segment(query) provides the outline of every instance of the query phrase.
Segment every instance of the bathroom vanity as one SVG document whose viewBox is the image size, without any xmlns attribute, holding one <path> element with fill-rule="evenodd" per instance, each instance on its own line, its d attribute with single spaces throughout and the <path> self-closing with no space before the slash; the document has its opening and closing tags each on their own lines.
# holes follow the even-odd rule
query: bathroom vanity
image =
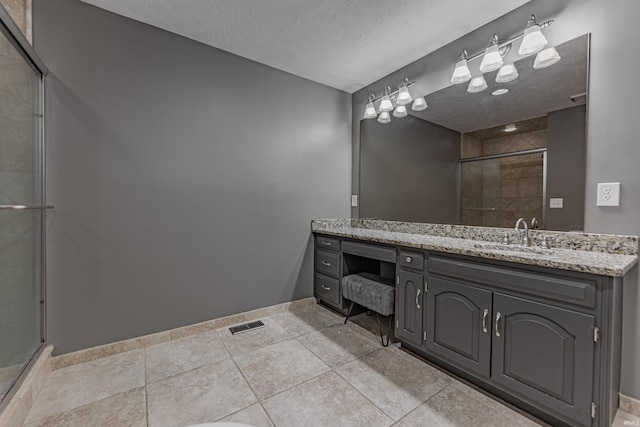
<svg viewBox="0 0 640 427">
<path fill-rule="evenodd" d="M 554 425 L 609 426 L 618 406 L 620 373 L 622 298 L 625 276 L 637 262 L 638 238 L 633 236 L 616 236 L 560 232 L 549 249 L 500 244 L 506 229 L 364 220 L 314 220 L 311 225 L 315 236 L 315 295 L 321 302 L 344 314 L 348 303 L 341 298 L 340 279 L 347 274 L 367 272 L 396 282 L 395 336 L 405 348 L 468 380 L 499 397 Z M 536 242 L 553 233 L 536 230 L 530 237 Z"/>
</svg>

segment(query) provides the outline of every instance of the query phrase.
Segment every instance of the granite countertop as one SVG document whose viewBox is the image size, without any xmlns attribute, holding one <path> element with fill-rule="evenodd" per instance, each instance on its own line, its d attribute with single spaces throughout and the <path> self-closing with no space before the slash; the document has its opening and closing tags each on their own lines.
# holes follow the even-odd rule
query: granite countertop
<svg viewBox="0 0 640 427">
<path fill-rule="evenodd" d="M 312 232 L 378 243 L 387 244 L 510 262 L 616 277 L 621 277 L 638 262 L 638 238 L 634 236 L 620 236 L 577 233 L 553 233 L 556 238 L 561 234 L 563 244 L 549 249 L 543 249 L 538 246 L 524 247 L 514 244 L 505 246 L 500 244 L 496 236 L 502 236 L 506 230 L 483 227 L 447 226 L 435 225 L 428 229 L 412 226 L 417 223 L 398 223 L 386 221 L 367 221 L 353 220 L 356 224 L 350 224 L 351 220 L 313 220 L 312 225 Z M 536 231 L 539 236 L 547 233 Z M 458 237 L 449 237 L 453 234 Z"/>
</svg>

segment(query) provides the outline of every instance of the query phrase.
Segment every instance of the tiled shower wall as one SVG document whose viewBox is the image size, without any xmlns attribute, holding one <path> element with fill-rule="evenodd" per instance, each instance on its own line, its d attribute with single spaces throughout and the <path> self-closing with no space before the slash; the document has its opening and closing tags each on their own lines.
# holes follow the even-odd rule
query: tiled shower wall
<svg viewBox="0 0 640 427">
<path fill-rule="evenodd" d="M 529 224 L 534 217 L 541 221 L 543 210 L 543 160 L 540 153 L 474 162 L 464 163 L 462 169 L 462 208 L 461 221 L 463 225 L 473 225 L 507 227 L 512 227 L 518 217 L 525 217 Z M 484 140 L 480 140 L 469 135 L 462 135 L 462 158 L 476 157 L 497 154 L 508 153 L 546 147 L 547 143 L 546 129 Z"/>
<path fill-rule="evenodd" d="M 34 333 L 38 321 L 36 313 L 35 276 L 34 268 L 35 246 L 34 223 L 39 212 L 25 211 L 17 212 L 1 211 L 0 219 L 0 397 L 28 356 L 27 351 L 33 347 Z M 0 34 L 0 204 L 32 204 L 34 195 L 34 166 L 33 139 L 34 135 L 33 104 L 35 98 L 33 72 L 4 36 Z M 2 4 L 29 38 L 31 31 L 31 1 L 2 0 Z"/>
</svg>

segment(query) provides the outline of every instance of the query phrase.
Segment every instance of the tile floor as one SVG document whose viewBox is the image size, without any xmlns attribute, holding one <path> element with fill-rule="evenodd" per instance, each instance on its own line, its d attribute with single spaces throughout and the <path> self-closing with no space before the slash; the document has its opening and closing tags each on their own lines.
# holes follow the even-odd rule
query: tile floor
<svg viewBox="0 0 640 427">
<path fill-rule="evenodd" d="M 303 309 L 281 313 L 263 319 L 267 327 L 234 336 L 226 328 L 199 334 L 57 370 L 52 373 L 26 419 L 25 426 L 165 426 L 180 427 L 203 422 L 224 421 L 242 422 L 257 427 L 374 426 L 538 426 L 536 422 L 471 388 L 393 345 L 385 349 L 380 345 L 375 318 L 360 314 L 345 326 L 342 317 L 320 306 L 314 305 Z M 638 425 L 638 418 L 619 412 L 616 425 Z"/>
</svg>

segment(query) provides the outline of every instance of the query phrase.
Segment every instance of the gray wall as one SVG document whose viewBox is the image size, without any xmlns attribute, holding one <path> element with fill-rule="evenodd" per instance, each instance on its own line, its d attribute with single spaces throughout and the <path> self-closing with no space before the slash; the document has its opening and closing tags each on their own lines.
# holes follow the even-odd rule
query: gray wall
<svg viewBox="0 0 640 427">
<path fill-rule="evenodd" d="M 640 235 L 640 177 L 637 166 L 640 155 L 640 145 L 637 141 L 640 130 L 636 104 L 640 98 L 640 85 L 621 77 L 620 70 L 635 70 L 640 68 L 640 56 L 628 52 L 637 52 L 638 37 L 636 17 L 640 15 L 640 3 L 636 0 L 533 0 L 515 11 L 404 67 L 363 89 L 353 94 L 352 158 L 352 194 L 358 194 L 359 174 L 358 162 L 360 129 L 357 124 L 362 116 L 369 92 L 379 96 L 386 85 L 396 87 L 404 77 L 418 81 L 411 91 L 420 94 L 427 94 L 447 86 L 456 59 L 462 49 L 467 49 L 472 54 L 482 51 L 494 31 L 506 37 L 521 32 L 530 14 L 535 13 L 539 21 L 554 18 L 556 23 L 544 30 L 550 44 L 558 44 L 589 32 L 593 35 L 591 41 L 589 103 L 587 119 L 587 150 L 586 173 L 585 231 Z M 637 287 L 638 277 L 636 273 L 625 283 L 623 320 L 622 393 L 640 399 L 640 297 Z M 621 181 L 621 207 L 596 207 L 596 183 Z M 354 218 L 360 214 L 355 207 L 351 212 Z"/>
<path fill-rule="evenodd" d="M 48 219 L 48 341 L 61 353 L 164 330 L 312 295 L 312 258 L 310 224 L 312 218 L 349 216 L 351 105 L 347 94 L 72 0 L 34 0 L 34 47 L 51 70 L 46 82 L 47 201 L 57 207 Z"/>
<path fill-rule="evenodd" d="M 585 195 L 586 137 L 586 105 L 579 106 L 550 113 L 547 119 L 547 187 L 545 215 L 545 228 L 553 230 L 582 230 L 584 222 Z M 563 209 L 551 209 L 548 202 L 550 198 L 563 198 Z"/>
<path fill-rule="evenodd" d="M 389 220 L 438 223 L 458 223 L 458 160 L 460 156 L 460 141 L 461 135 L 457 132 L 411 116 L 399 119 L 394 117 L 390 124 L 382 125 L 373 120 L 360 121 L 362 142 L 360 160 L 361 185 L 360 190 L 360 209 L 363 218 L 379 217 Z"/>
</svg>

